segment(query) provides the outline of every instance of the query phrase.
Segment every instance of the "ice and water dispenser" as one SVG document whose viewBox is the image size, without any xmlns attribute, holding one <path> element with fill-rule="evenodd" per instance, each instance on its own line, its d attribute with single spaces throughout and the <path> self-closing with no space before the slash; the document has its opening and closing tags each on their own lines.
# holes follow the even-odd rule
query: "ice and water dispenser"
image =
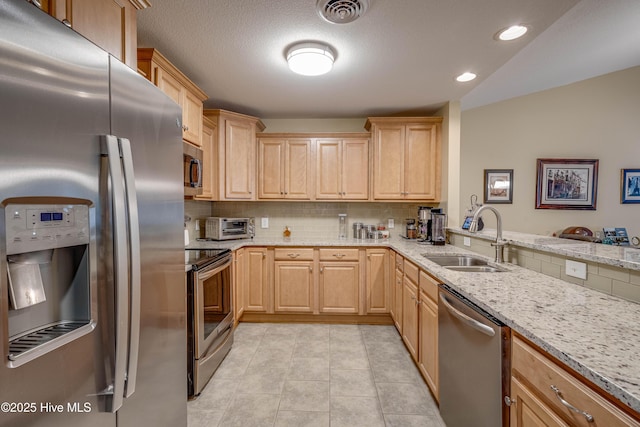
<svg viewBox="0 0 640 427">
<path fill-rule="evenodd" d="M 9 299 L 8 310 L 5 315 L 8 328 L 8 365 L 12 367 L 19 366 L 91 331 L 95 324 L 95 285 L 95 275 L 90 258 L 95 257 L 90 249 L 92 242 L 89 204 L 25 203 L 9 203 L 5 202 L 4 211 L 7 277 Z"/>
</svg>

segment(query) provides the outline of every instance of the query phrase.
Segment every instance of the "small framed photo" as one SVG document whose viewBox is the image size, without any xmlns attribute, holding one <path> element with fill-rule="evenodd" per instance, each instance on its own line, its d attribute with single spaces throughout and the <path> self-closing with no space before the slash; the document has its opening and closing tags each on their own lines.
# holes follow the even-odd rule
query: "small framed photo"
<svg viewBox="0 0 640 427">
<path fill-rule="evenodd" d="M 484 203 L 507 204 L 512 204 L 513 188 L 513 169 L 484 169 Z"/>
<path fill-rule="evenodd" d="M 585 210 L 596 210 L 598 166 L 598 160 L 558 159 L 537 159 L 537 178 L 536 209 L 562 209 Z"/>
<path fill-rule="evenodd" d="M 640 203 L 640 169 L 621 169 L 621 204 Z"/>
</svg>

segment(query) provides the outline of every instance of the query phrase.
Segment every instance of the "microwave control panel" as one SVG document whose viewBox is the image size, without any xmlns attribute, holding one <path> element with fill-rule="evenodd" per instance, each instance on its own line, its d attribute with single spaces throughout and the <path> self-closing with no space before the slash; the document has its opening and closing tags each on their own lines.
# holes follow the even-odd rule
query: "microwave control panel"
<svg viewBox="0 0 640 427">
<path fill-rule="evenodd" d="M 56 204 L 8 204 L 5 208 L 5 215 L 7 254 L 14 254 L 54 248 L 88 244 L 90 239 L 89 210 L 88 205 Z"/>
</svg>

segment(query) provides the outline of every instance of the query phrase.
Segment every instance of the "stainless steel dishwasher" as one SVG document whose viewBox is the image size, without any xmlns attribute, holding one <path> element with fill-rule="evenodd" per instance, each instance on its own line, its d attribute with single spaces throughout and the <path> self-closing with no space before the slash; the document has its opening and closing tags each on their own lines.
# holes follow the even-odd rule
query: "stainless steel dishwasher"
<svg viewBox="0 0 640 427">
<path fill-rule="evenodd" d="M 438 306 L 439 342 L 440 414 L 448 427 L 491 427 L 508 426 L 509 416 L 508 408 L 504 402 L 504 397 L 509 395 L 510 329 L 495 318 L 478 307 L 446 284 L 440 285 Z"/>
</svg>

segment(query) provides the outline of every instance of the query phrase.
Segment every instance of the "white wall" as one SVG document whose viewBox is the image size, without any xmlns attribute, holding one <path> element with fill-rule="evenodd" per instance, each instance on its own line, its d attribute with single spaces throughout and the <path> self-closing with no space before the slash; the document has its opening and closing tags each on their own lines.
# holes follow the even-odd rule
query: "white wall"
<svg viewBox="0 0 640 427">
<path fill-rule="evenodd" d="M 469 204 L 470 195 L 475 193 L 483 201 L 483 169 L 514 169 L 514 184 L 513 205 L 494 205 L 502 213 L 504 229 L 508 230 L 549 235 L 572 225 L 586 226 L 595 231 L 605 226 L 625 226 L 631 236 L 640 236 L 640 204 L 620 204 L 620 174 L 622 168 L 640 168 L 640 66 L 568 85 L 500 102 L 462 112 L 461 127 L 460 202 L 464 210 Z M 536 158 L 570 158 L 599 159 L 597 211 L 560 210 L 535 210 L 536 182 Z M 493 217 L 489 214 L 484 216 L 487 227 L 496 227 Z"/>
</svg>

